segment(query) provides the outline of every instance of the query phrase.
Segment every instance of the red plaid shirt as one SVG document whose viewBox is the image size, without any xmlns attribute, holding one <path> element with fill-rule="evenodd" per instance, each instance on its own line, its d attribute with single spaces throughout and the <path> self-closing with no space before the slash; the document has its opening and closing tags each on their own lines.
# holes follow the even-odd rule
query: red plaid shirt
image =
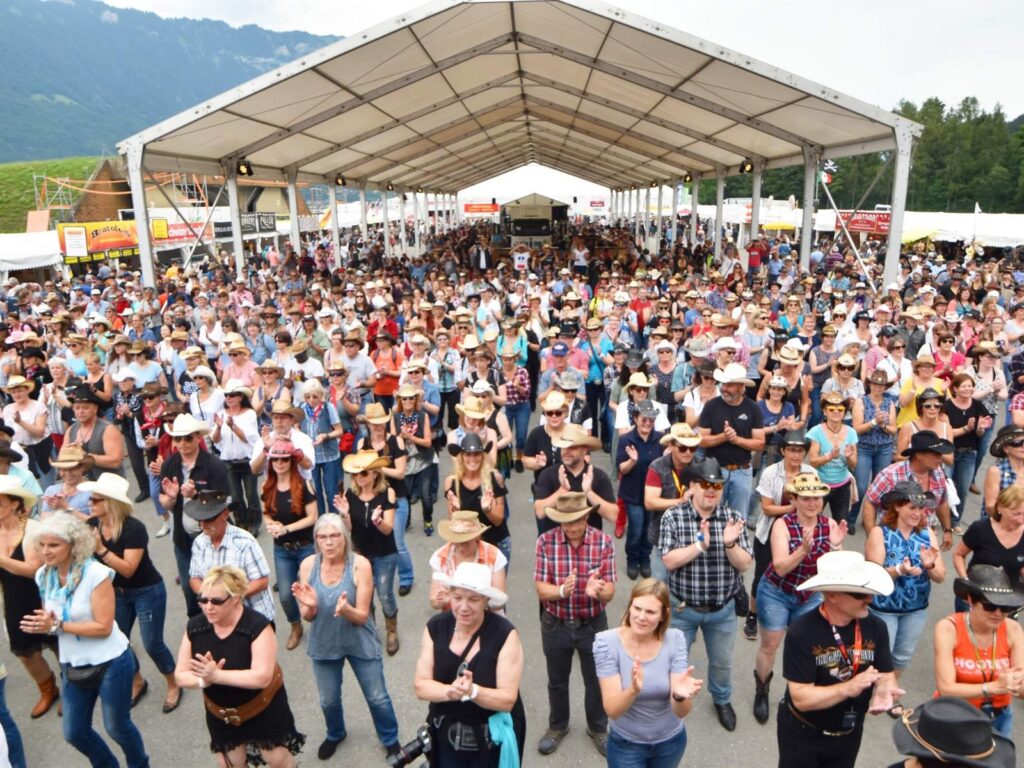
<svg viewBox="0 0 1024 768">
<path fill-rule="evenodd" d="M 577 575 L 576 587 L 570 595 L 558 600 L 543 603 L 544 609 L 559 620 L 588 620 L 597 617 L 604 609 L 604 603 L 586 595 L 585 588 L 592 571 L 598 570 L 601 578 L 613 583 L 617 580 L 614 545 L 611 537 L 592 527 L 587 525 L 583 541 L 574 550 L 560 527 L 545 532 L 537 539 L 534 581 L 562 585 L 574 568 Z"/>
</svg>

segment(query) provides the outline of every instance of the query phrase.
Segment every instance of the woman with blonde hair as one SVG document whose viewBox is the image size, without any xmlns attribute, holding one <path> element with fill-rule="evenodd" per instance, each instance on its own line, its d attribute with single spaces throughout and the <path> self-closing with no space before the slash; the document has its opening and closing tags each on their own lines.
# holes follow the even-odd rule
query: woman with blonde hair
<svg viewBox="0 0 1024 768">
<path fill-rule="evenodd" d="M 936 366 L 935 359 L 930 355 L 920 353 L 913 362 L 913 375 L 901 388 L 899 394 L 899 410 L 897 416 L 897 426 L 901 428 L 906 424 L 918 418 L 920 414 L 918 407 L 918 398 L 925 391 L 930 389 L 938 393 L 940 397 L 946 393 L 946 384 L 936 376 Z M 898 444 L 897 453 L 901 450 Z"/>
<path fill-rule="evenodd" d="M 178 652 L 175 676 L 180 687 L 199 689 L 203 695 L 210 746 L 220 768 L 234 768 L 264 762 L 272 768 L 294 768 L 294 756 L 301 751 L 306 737 L 296 730 L 280 666 L 276 663 L 277 643 L 271 623 L 266 617 L 244 604 L 248 580 L 243 570 L 232 566 L 219 565 L 211 568 L 203 580 L 197 599 L 203 611 L 189 621 Z"/>
<path fill-rule="evenodd" d="M 132 516 L 133 504 L 128 496 L 129 484 L 126 479 L 112 473 L 102 473 L 97 480 L 82 483 L 79 490 L 90 494 L 89 500 L 91 517 L 87 522 L 92 528 L 96 543 L 95 558 L 114 571 L 115 619 L 120 630 L 129 638 L 137 618 L 144 648 L 158 670 L 166 678 L 167 692 L 163 706 L 164 714 L 174 711 L 180 703 L 181 692 L 174 678 L 174 658 L 164 640 L 164 623 L 166 615 L 167 594 L 163 579 L 151 560 L 148 550 L 148 533 L 144 524 Z M 132 689 L 133 706 L 148 690 L 148 683 L 142 676 L 138 661 L 133 652 L 135 672 Z"/>
<path fill-rule="evenodd" d="M 692 708 L 693 699 L 701 690 L 704 681 L 692 677 L 693 667 L 689 666 L 686 640 L 681 630 L 671 627 L 671 599 L 665 583 L 647 577 L 634 586 L 620 626 L 599 632 L 594 638 L 593 653 L 604 708 L 610 720 L 607 747 L 607 763 L 610 768 L 626 764 L 648 768 L 668 768 L 679 765 L 686 748 L 687 736 L 684 720 Z"/>
<path fill-rule="evenodd" d="M 450 444 L 448 449 L 453 458 L 453 474 L 446 477 L 442 485 L 450 516 L 460 509 L 476 512 L 481 523 L 490 527 L 482 536 L 484 541 L 497 547 L 508 561 L 511 556 L 511 539 L 506 517 L 505 497 L 507 493 L 503 477 L 494 468 L 490 445 L 483 442 L 477 433 L 469 433 L 457 444 Z"/>
<path fill-rule="evenodd" d="M 341 481 L 339 440 L 343 432 L 340 416 L 335 406 L 326 400 L 325 390 L 319 380 L 311 379 L 304 382 L 302 386 L 302 408 L 305 418 L 302 423 L 302 428 L 312 441 L 315 449 L 315 464 L 313 468 L 314 491 L 318 513 L 323 514 L 330 509 L 331 500 L 338 490 Z"/>
<path fill-rule="evenodd" d="M 407 459 L 405 475 L 405 485 L 409 495 L 406 519 L 400 522 L 403 527 L 402 540 L 401 545 L 404 549 L 404 527 L 411 515 L 411 506 L 418 501 L 422 502 L 423 526 L 433 526 L 433 514 L 434 500 L 432 489 L 432 478 L 435 454 L 433 446 L 433 434 L 429 415 L 423 407 L 423 391 L 407 382 L 396 391 L 396 407 L 391 413 L 393 433 L 402 437 L 407 451 Z"/>
<path fill-rule="evenodd" d="M 34 382 L 19 375 L 11 376 L 3 390 L 10 396 L 12 401 L 3 407 L 3 422 L 13 428 L 13 440 L 24 448 L 29 457 L 29 468 L 40 481 L 42 486 L 48 485 L 52 479 L 50 459 L 53 444 L 48 426 L 48 412 L 46 406 L 38 400 L 31 399 L 30 394 L 35 388 Z"/>
<path fill-rule="evenodd" d="M 492 464 L 497 465 L 497 449 L 498 435 L 495 429 L 488 426 L 487 421 L 488 412 L 486 404 L 476 395 L 467 394 L 463 403 L 456 405 L 455 409 L 459 416 L 459 427 L 447 433 L 447 444 L 450 450 L 453 445 L 458 446 L 467 434 L 476 434 L 485 445 L 489 446 L 488 451 Z M 562 403 L 566 402 L 562 396 Z M 564 410 L 568 412 L 567 406 Z"/>
</svg>

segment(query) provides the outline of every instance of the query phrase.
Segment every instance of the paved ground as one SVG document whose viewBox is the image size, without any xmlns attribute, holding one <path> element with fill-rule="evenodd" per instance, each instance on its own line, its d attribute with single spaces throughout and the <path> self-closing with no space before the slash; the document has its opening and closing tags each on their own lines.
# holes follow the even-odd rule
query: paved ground
<svg viewBox="0 0 1024 768">
<path fill-rule="evenodd" d="M 511 478 L 511 525 L 514 547 L 509 585 L 511 597 L 508 615 L 523 636 L 526 662 L 521 690 L 528 717 L 526 764 L 564 767 L 603 764 L 585 733 L 581 680 L 577 672 L 573 680 L 573 713 L 571 731 L 556 754 L 545 759 L 534 749 L 547 724 L 546 678 L 532 578 L 533 544 L 536 536 L 527 472 Z M 700 695 L 687 722 L 689 741 L 684 764 L 717 768 L 773 765 L 777 758 L 774 718 L 782 688 L 780 658 L 776 664 L 776 682 L 772 690 L 772 721 L 761 727 L 750 715 L 753 695 L 753 660 L 757 644 L 746 640 L 738 631 L 735 652 L 733 702 L 740 718 L 736 732 L 729 734 L 718 725 L 708 693 Z M 179 710 L 167 716 L 160 711 L 164 690 L 162 679 L 142 651 L 137 631 L 133 639 L 151 690 L 134 711 L 135 721 L 141 728 L 153 767 L 213 765 L 202 708 L 197 691 L 187 692 Z M 414 698 L 412 679 L 422 629 L 431 612 L 426 597 L 426 561 L 442 539 L 424 537 L 420 526 L 414 524 L 408 539 L 417 568 L 417 582 L 411 594 L 400 599 L 399 626 L 402 649 L 384 662 L 389 690 L 397 712 L 403 741 L 411 738 L 425 716 L 427 706 Z M 62 740 L 55 709 L 39 720 L 30 720 L 28 714 L 38 692 L 17 661 L 5 653 L 8 670 L 7 700 L 25 739 L 30 766 L 86 764 L 82 757 Z M 283 650 L 288 629 L 279 610 L 278 636 L 287 689 L 298 726 L 309 738 L 299 764 L 317 766 L 316 749 L 325 733 L 305 643 L 292 653 Z M 344 692 L 348 737 L 329 764 L 384 765 L 383 750 L 377 742 L 359 687 L 348 674 Z M 933 693 L 931 625 L 952 610 L 952 577 L 934 590 L 929 625 L 904 680 L 909 702 L 920 702 Z M 186 619 L 181 592 L 173 583 L 174 568 L 170 537 L 151 541 L 151 555 L 168 582 L 169 599 L 166 641 L 176 655 Z M 871 768 L 888 765 L 896 759 L 890 736 L 893 721 L 883 715 L 869 719 L 857 766 Z M 608 612 L 613 625 L 621 617 L 629 591 L 629 581 L 622 583 Z M 148 524 L 151 534 L 159 528 L 149 501 L 139 507 L 136 515 Z M 699 639 L 692 652 L 698 675 L 704 673 L 705 656 Z M 979 497 L 971 495 L 968 520 L 976 518 Z M 848 539 L 848 548 L 863 550 L 863 535 Z M 625 581 L 625 562 L 621 543 L 618 566 Z M 259 539 L 269 554 L 271 543 L 265 534 Z M 1023 713 L 1018 711 L 1016 733 L 1021 734 Z M 596 457 L 599 466 L 607 466 L 607 455 Z M 96 724 L 102 735 L 101 716 L 97 711 Z M 952 574 L 951 557 L 946 554 L 947 570 Z M 445 456 L 442 471 L 451 465 Z M 420 521 L 418 508 L 413 519 Z"/>
</svg>

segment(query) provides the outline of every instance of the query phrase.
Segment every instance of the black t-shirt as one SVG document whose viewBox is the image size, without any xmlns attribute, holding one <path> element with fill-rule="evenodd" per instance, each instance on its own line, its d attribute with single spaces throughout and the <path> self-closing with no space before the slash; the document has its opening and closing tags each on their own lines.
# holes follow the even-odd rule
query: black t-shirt
<svg viewBox="0 0 1024 768">
<path fill-rule="evenodd" d="M 377 451 L 379 455 L 390 458 L 393 466 L 396 460 L 409 454 L 405 448 L 399 447 L 396 435 L 388 434 L 382 451 Z M 409 495 L 404 477 L 396 478 L 386 477 L 389 486 L 395 493 L 396 498 L 403 498 Z M 368 436 L 362 440 L 358 447 L 361 450 L 377 450 L 371 445 L 371 441 Z"/>
<path fill-rule="evenodd" d="M 123 522 L 120 536 L 115 540 L 102 539 L 103 546 L 117 556 L 123 558 L 125 550 L 134 549 L 142 549 L 143 555 L 135 572 L 129 579 L 115 572 L 112 584 L 114 588 L 135 589 L 151 586 L 162 581 L 162 577 L 155 567 L 148 552 L 148 533 L 144 523 L 134 518 L 128 517 Z"/>
<path fill-rule="evenodd" d="M 534 457 L 543 453 L 547 459 L 545 466 L 539 470 L 534 470 L 534 482 L 538 482 L 544 469 L 557 465 L 560 461 L 560 449 L 553 446 L 550 436 L 546 431 L 543 425 L 538 425 L 532 429 L 528 435 L 524 450 L 524 455 Z"/>
<path fill-rule="evenodd" d="M 490 528 L 481 535 L 482 540 L 495 546 L 510 536 L 506 519 L 499 525 L 494 525 L 482 510 L 482 504 L 483 484 L 474 489 L 470 489 L 455 480 L 451 484 L 451 490 L 454 490 L 458 498 L 458 509 L 477 512 L 480 523 Z M 501 478 L 498 472 L 492 472 L 491 490 L 494 498 L 504 498 L 508 492 L 507 487 L 501 483 Z"/>
<path fill-rule="evenodd" d="M 227 479 L 227 470 L 225 465 L 219 458 L 208 451 L 200 450 L 189 478 L 194 482 L 197 493 L 204 492 L 217 492 L 230 495 Z M 174 525 L 172 537 L 175 546 L 191 552 L 192 537 L 184 530 L 182 522 L 184 496 L 179 493 L 171 512 Z M 177 452 L 164 459 L 160 473 L 161 481 L 165 478 L 173 478 L 183 485 L 184 477 L 181 454 Z"/>
<path fill-rule="evenodd" d="M 534 498 L 548 498 L 560 488 L 559 468 L 563 465 L 559 463 L 545 468 L 541 473 L 534 490 Z M 616 497 L 614 487 L 608 475 L 600 468 L 594 466 L 593 473 L 592 490 L 601 498 L 608 502 L 616 502 Z M 583 471 L 578 475 L 574 475 L 566 470 L 571 492 L 581 492 L 583 483 Z M 538 519 L 538 535 L 548 530 L 558 527 L 557 523 L 545 517 Z M 602 530 L 602 519 L 598 512 L 594 511 L 588 517 L 587 521 L 590 526 L 598 530 Z"/>
<path fill-rule="evenodd" d="M 819 608 L 802 616 L 791 624 L 786 634 L 783 661 L 783 674 L 788 682 L 826 686 L 839 684 L 838 672 L 847 667 L 836 644 L 831 627 L 822 615 Z M 893 672 L 893 666 L 887 629 L 881 619 L 870 614 L 859 622 L 862 637 L 858 675 L 871 666 L 881 673 Z M 852 709 L 857 713 L 858 726 L 863 722 L 874 688 L 870 686 L 854 699 L 847 699 L 829 708 L 799 713 L 803 718 L 820 730 L 842 731 L 844 713 Z M 853 660 L 856 621 L 837 628 L 849 659 Z"/>
<path fill-rule="evenodd" d="M 990 518 L 983 518 L 972 523 L 962 537 L 963 544 L 972 551 L 968 569 L 974 565 L 983 564 L 1003 567 L 1013 583 L 1022 583 L 1021 570 L 1024 566 L 1024 535 L 1021 535 L 1016 544 L 1007 549 L 997 538 Z"/>
<path fill-rule="evenodd" d="M 295 515 L 292 511 L 291 498 L 291 492 L 278 490 L 276 494 L 274 519 L 281 524 L 286 526 L 299 521 L 304 518 Z M 313 544 L 313 530 L 312 526 L 298 531 L 288 533 L 276 539 L 273 545 L 278 546 L 290 543 Z M 302 487 L 302 502 L 303 510 L 310 503 L 314 501 L 315 497 L 309 485 L 308 481 L 304 481 Z"/>
<path fill-rule="evenodd" d="M 386 490 L 378 493 L 369 501 L 364 501 L 350 489 L 345 492 L 349 505 L 349 514 L 351 522 L 351 534 L 354 547 L 358 553 L 369 559 L 398 553 L 393 533 L 384 534 L 372 521 L 372 515 L 379 505 L 383 511 L 394 508 L 394 503 L 390 502 Z"/>
<path fill-rule="evenodd" d="M 712 399 L 704 406 L 699 419 L 699 427 L 710 429 L 712 435 L 717 435 L 724 432 L 726 422 L 732 427 L 740 438 L 751 438 L 754 429 L 763 429 L 763 420 L 760 410 L 753 401 L 745 397 L 738 406 L 730 406 L 720 396 Z M 716 459 L 720 465 L 735 464 L 750 464 L 752 452 L 727 442 L 714 447 L 705 449 L 707 455 Z"/>
<path fill-rule="evenodd" d="M 944 401 L 942 409 L 948 419 L 951 429 L 962 429 L 970 418 L 976 419 L 975 428 L 977 428 L 977 420 L 990 415 L 982 403 L 972 398 L 967 409 L 961 409 L 951 400 Z M 955 449 L 976 450 L 979 446 L 979 436 L 975 430 L 959 435 L 953 439 Z"/>
</svg>

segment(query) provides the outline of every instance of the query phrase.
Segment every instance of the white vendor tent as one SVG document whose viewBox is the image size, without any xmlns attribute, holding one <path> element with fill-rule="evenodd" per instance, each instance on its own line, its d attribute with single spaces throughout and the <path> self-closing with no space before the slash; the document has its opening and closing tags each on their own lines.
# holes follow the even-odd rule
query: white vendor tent
<svg viewBox="0 0 1024 768">
<path fill-rule="evenodd" d="M 62 260 L 57 232 L 52 230 L 37 232 L 0 234 L 0 271 L 7 272 L 51 266 L 60 264 Z"/>
</svg>

